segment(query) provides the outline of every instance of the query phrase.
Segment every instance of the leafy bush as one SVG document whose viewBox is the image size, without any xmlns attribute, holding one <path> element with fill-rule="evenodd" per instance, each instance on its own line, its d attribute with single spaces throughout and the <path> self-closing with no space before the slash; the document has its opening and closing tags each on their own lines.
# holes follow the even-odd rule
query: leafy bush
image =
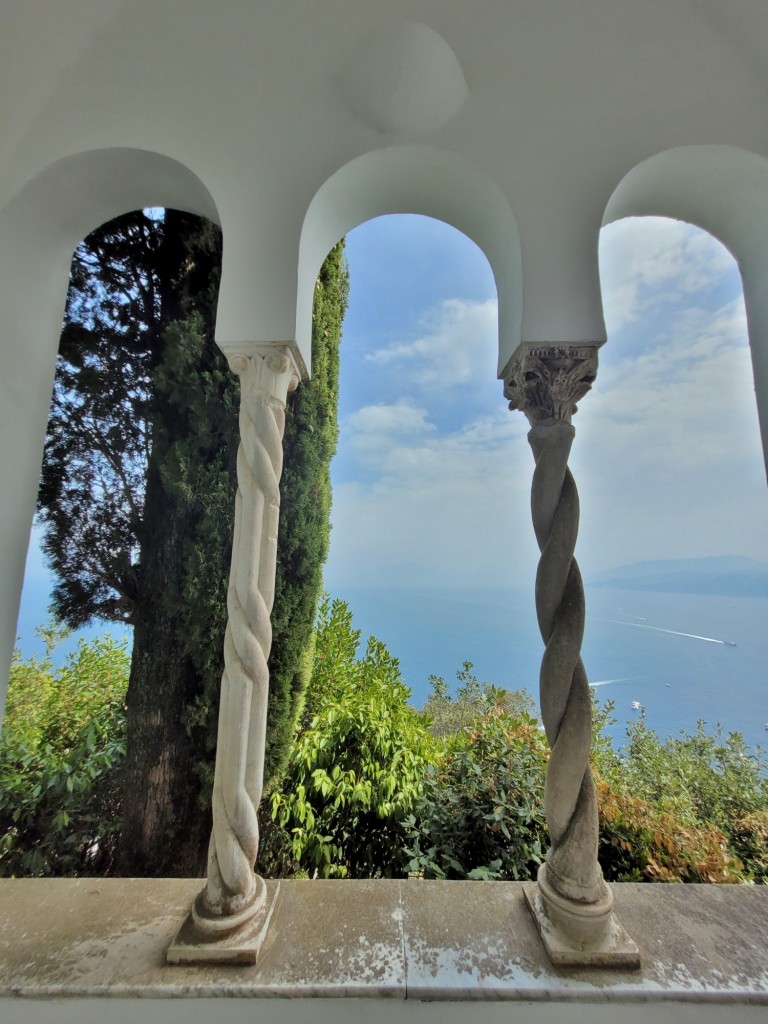
<svg viewBox="0 0 768 1024">
<path fill-rule="evenodd" d="M 545 769 L 548 753 L 545 737 L 537 722 L 524 712 L 514 713 L 497 706 L 477 718 L 471 727 L 454 736 L 440 764 L 426 775 L 422 792 L 407 820 L 409 870 L 431 879 L 526 879 L 534 876 L 537 866 L 542 862 L 546 831 L 543 809 Z"/>
<path fill-rule="evenodd" d="M 473 725 L 477 718 L 497 707 L 509 712 L 520 712 L 531 715 L 535 710 L 535 704 L 530 694 L 524 689 L 509 690 L 498 687 L 486 682 L 480 682 L 472 671 L 473 663 L 466 660 L 456 674 L 459 685 L 455 697 L 451 696 L 444 677 L 432 675 L 428 677 L 431 689 L 423 710 L 432 720 L 432 732 L 439 737 L 447 737 Z"/>
<path fill-rule="evenodd" d="M 600 826 L 599 859 L 607 881 L 691 882 L 732 883 L 745 880 L 742 864 L 729 848 L 727 838 L 713 824 L 706 822 L 684 824 L 672 812 L 662 810 L 656 805 L 613 789 L 604 780 L 598 780 L 597 785 Z"/>
<path fill-rule="evenodd" d="M 0 876 L 102 873 L 109 867 L 120 813 L 113 794 L 114 772 L 125 754 L 124 700 L 130 660 L 126 640 L 114 641 L 108 635 L 89 642 L 82 641 L 60 668 L 53 670 L 52 653 L 65 633 L 57 628 L 39 631 L 47 643 L 44 657 L 25 660 L 15 651 L 11 667 L 7 705 L 0 742 Z"/>
<path fill-rule="evenodd" d="M 604 783 L 601 803 L 604 831 L 611 843 L 627 843 L 634 849 L 632 858 L 609 858 L 607 873 L 613 877 L 648 877 L 655 880 L 669 872 L 674 880 L 719 881 L 748 880 L 766 882 L 768 862 L 768 767 L 759 750 L 751 752 L 738 732 L 724 737 L 719 725 L 710 733 L 700 721 L 695 732 L 661 740 L 642 717 L 628 727 L 626 746 L 617 755 L 610 746 L 602 745 L 595 758 L 597 770 Z M 639 793 L 643 801 L 633 800 Z"/>
<path fill-rule="evenodd" d="M 296 866 L 321 877 L 395 877 L 405 871 L 403 820 L 415 801 L 435 744 L 426 718 L 407 704 L 410 692 L 401 679 L 398 663 L 379 640 L 370 637 L 363 657 L 356 658 L 361 632 L 352 628 L 352 617 L 346 603 L 324 599 L 319 610 L 313 668 L 302 725 L 295 741 L 284 786 L 272 796 L 272 817 L 291 834 L 291 849 Z M 272 859 L 279 845 L 272 836 L 270 843 Z"/>
</svg>

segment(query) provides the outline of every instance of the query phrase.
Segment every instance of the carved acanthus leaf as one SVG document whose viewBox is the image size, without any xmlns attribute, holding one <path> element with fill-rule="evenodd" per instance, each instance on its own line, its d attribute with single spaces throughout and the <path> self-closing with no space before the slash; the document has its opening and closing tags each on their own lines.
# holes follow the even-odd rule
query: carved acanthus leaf
<svg viewBox="0 0 768 1024">
<path fill-rule="evenodd" d="M 525 342 L 516 350 L 504 373 L 504 393 L 510 404 L 510 409 L 518 409 L 526 415 L 532 425 L 546 425 L 561 421 L 570 423 L 578 402 L 590 389 L 597 373 L 597 354 L 600 343 L 583 343 L 576 345 L 535 345 Z"/>
</svg>

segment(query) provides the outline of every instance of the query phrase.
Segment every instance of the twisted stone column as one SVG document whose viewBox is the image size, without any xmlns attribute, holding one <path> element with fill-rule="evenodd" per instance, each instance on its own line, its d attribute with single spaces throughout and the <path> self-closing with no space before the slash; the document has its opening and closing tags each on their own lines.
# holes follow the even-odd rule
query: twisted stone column
<svg viewBox="0 0 768 1024">
<path fill-rule="evenodd" d="M 213 796 L 213 827 L 210 841 L 207 884 L 192 911 L 196 926 L 204 932 L 230 931 L 250 918 L 264 906 L 265 884 L 254 872 L 259 840 L 257 814 L 262 792 L 269 675 L 267 663 L 271 645 L 271 611 L 274 597 L 285 406 L 287 393 L 299 383 L 299 373 L 287 346 L 265 346 L 249 353 L 228 355 L 231 369 L 240 377 L 241 397 L 239 425 L 241 438 L 237 461 L 238 489 L 236 499 L 233 549 L 228 595 L 229 620 L 226 629 Z"/>
<path fill-rule="evenodd" d="M 545 645 L 540 674 L 540 709 L 551 752 L 546 780 L 545 807 L 551 847 L 538 875 L 538 889 L 529 900 L 551 957 L 557 962 L 615 962 L 618 923 L 612 913 L 612 896 L 598 863 L 598 818 L 595 788 L 588 759 L 591 742 L 591 694 L 580 654 L 585 618 L 584 590 L 574 553 L 579 523 L 578 493 L 567 464 L 575 432 L 570 419 L 596 377 L 598 345 L 566 346 L 522 345 L 504 372 L 505 392 L 511 408 L 523 411 L 532 425 L 528 437 L 536 461 L 531 498 L 534 529 L 541 554 L 536 581 L 536 605 L 539 628 Z"/>
</svg>

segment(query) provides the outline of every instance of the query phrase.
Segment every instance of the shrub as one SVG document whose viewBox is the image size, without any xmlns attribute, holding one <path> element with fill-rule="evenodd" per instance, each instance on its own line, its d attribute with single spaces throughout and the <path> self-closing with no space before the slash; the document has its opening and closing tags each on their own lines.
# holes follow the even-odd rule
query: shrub
<svg viewBox="0 0 768 1024">
<path fill-rule="evenodd" d="M 437 737 L 447 737 L 471 726 L 479 717 L 495 708 L 501 708 L 509 712 L 532 714 L 535 710 L 535 704 L 530 694 L 524 689 L 507 690 L 485 682 L 480 682 L 472 672 L 473 662 L 465 661 L 461 669 L 455 673 L 459 685 L 455 697 L 451 696 L 444 678 L 432 675 L 428 678 L 431 690 L 423 709 L 432 721 L 431 730 Z"/>
<path fill-rule="evenodd" d="M 710 733 L 700 721 L 694 733 L 660 739 L 642 717 L 628 726 L 628 742 L 619 754 L 603 746 L 595 757 L 597 769 L 604 782 L 603 795 L 613 794 L 604 806 L 612 816 L 602 822 L 611 839 L 636 846 L 631 868 L 623 857 L 608 871 L 618 870 L 616 877 L 634 877 L 633 872 L 646 876 L 647 860 L 642 850 L 674 880 L 730 881 L 742 878 L 765 882 L 768 862 L 768 835 L 765 825 L 768 813 L 768 782 L 766 764 L 759 750 L 751 752 L 738 732 L 724 737 L 719 725 Z M 650 864 L 650 877 L 657 879 L 657 868 Z M 630 803 L 638 808 L 633 821 Z M 642 801 L 633 800 L 637 794 L 642 794 Z M 621 833 L 626 826 L 631 834 Z"/>
<path fill-rule="evenodd" d="M 272 798 L 272 818 L 290 834 L 294 865 L 321 877 L 393 877 L 405 873 L 403 821 L 417 797 L 435 743 L 425 717 L 407 704 L 410 692 L 401 679 L 398 663 L 382 643 L 371 636 L 362 658 L 356 658 L 361 633 L 352 628 L 352 616 L 344 602 L 322 600 L 317 625 L 313 674 L 309 686 L 303 722 L 296 739 L 284 785 Z M 285 851 L 272 835 L 270 841 L 272 867 L 276 859 L 285 865 Z"/>
<path fill-rule="evenodd" d="M 528 879 L 542 861 L 546 835 L 543 809 L 545 768 L 548 754 L 545 738 L 537 722 L 525 713 L 512 713 L 496 706 L 475 720 L 472 726 L 455 736 L 438 766 L 427 773 L 421 794 L 407 820 L 409 870 L 426 878 L 451 879 Z"/>
<path fill-rule="evenodd" d="M 40 630 L 46 642 L 45 657 L 23 660 L 17 650 L 14 654 L 10 674 L 7 706 L 0 742 L 0 876 L 102 873 L 111 863 L 120 810 L 114 799 L 114 773 L 125 754 L 124 700 L 129 668 L 127 640 L 115 641 L 108 636 L 80 644 L 59 669 L 53 669 L 52 653 L 64 634 L 60 629 Z"/>
<path fill-rule="evenodd" d="M 684 824 L 672 812 L 662 810 L 648 801 L 613 790 L 605 780 L 598 780 L 597 786 L 600 827 L 599 859 L 607 881 L 693 882 L 730 883 L 744 881 L 743 866 L 730 850 L 727 838 L 711 823 Z"/>
</svg>

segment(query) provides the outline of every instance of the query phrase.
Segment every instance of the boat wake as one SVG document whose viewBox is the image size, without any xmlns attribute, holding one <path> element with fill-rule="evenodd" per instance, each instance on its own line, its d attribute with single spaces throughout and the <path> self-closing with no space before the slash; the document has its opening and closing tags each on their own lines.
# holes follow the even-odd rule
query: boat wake
<svg viewBox="0 0 768 1024">
<path fill-rule="evenodd" d="M 672 635 L 695 639 L 724 646 L 734 647 L 737 645 L 732 641 L 726 640 L 678 631 L 636 622 L 628 622 L 620 620 L 604 619 L 603 621 L 620 625 L 636 628 L 652 630 Z"/>
<path fill-rule="evenodd" d="M 623 677 L 591 682 L 588 684 L 592 687 L 598 687 L 621 682 L 628 681 L 633 677 Z"/>
<path fill-rule="evenodd" d="M 648 618 L 643 616 L 639 616 L 626 612 L 621 606 L 617 609 L 628 618 L 637 620 L 643 622 L 648 622 Z"/>
</svg>

